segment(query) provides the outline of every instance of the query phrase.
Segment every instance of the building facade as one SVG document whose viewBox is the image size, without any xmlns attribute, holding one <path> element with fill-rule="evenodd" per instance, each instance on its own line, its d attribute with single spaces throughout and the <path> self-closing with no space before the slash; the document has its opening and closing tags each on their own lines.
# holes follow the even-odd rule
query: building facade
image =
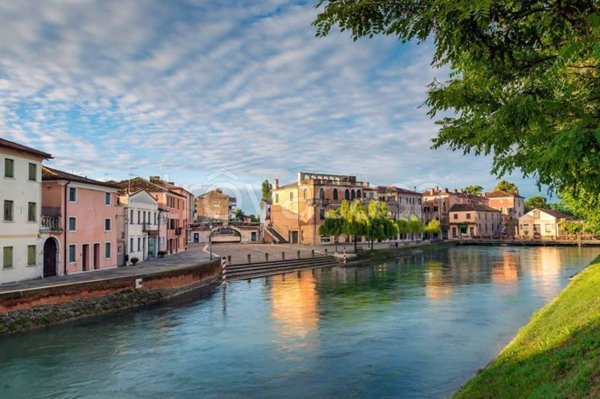
<svg viewBox="0 0 600 399">
<path fill-rule="evenodd" d="M 283 186 L 279 186 L 279 180 L 275 179 L 272 195 L 272 200 L 270 211 L 271 228 L 275 231 L 274 234 L 282 237 L 289 243 L 314 244 L 329 241 L 330 237 L 320 237 L 319 228 L 324 221 L 326 212 L 330 209 L 337 207 L 345 200 L 363 199 L 365 191 L 369 187 L 368 183 L 357 181 L 356 176 L 338 175 L 298 172 L 297 181 Z"/>
<path fill-rule="evenodd" d="M 122 191 L 119 196 L 120 203 L 125 209 L 125 251 L 127 255 L 124 260 L 131 265 L 133 259 L 137 259 L 137 262 L 142 262 L 149 258 L 154 258 L 158 256 L 159 246 L 159 216 L 158 203 L 152 195 L 144 190 L 141 190 L 134 193 L 128 194 Z"/>
<path fill-rule="evenodd" d="M 500 210 L 502 214 L 503 222 L 505 228 L 504 235 L 508 237 L 514 237 L 519 235 L 519 218 L 525 214 L 525 208 L 524 197 L 517 194 L 512 194 L 498 190 L 493 192 L 485 193 L 485 196 L 488 200 L 488 205 L 493 208 Z"/>
<path fill-rule="evenodd" d="M 0 222 L 0 284 L 43 277 L 43 245 L 39 237 L 42 215 L 41 175 L 42 161 L 51 158 L 50 154 L 0 138 L 0 198 L 3 208 L 2 218 Z"/>
<path fill-rule="evenodd" d="M 473 237 L 491 238 L 500 236 L 503 228 L 502 221 L 502 213 L 498 210 L 485 205 L 473 204 L 454 204 L 449 211 L 449 218 L 450 238 Z"/>
<path fill-rule="evenodd" d="M 564 233 L 561 227 L 561 222 L 568 220 L 575 220 L 572 216 L 554 210 L 546 209 L 537 209 L 537 208 L 528 212 L 519 218 L 519 226 L 520 236 L 524 238 L 545 239 L 553 239 L 557 238 Z"/>
<path fill-rule="evenodd" d="M 450 237 L 450 225 L 449 212 L 450 208 L 456 204 L 466 204 L 483 205 L 487 206 L 488 202 L 486 197 L 480 196 L 473 196 L 461 190 L 456 189 L 452 190 L 435 188 L 426 191 L 422 193 L 422 220 L 426 224 L 433 220 L 439 220 L 442 231 L 442 238 L 446 238 Z"/>
<path fill-rule="evenodd" d="M 221 222 L 234 220 L 236 216 L 236 198 L 226 194 L 220 189 L 216 189 L 197 196 L 195 200 L 196 217 L 198 222 Z"/>
<path fill-rule="evenodd" d="M 52 252 L 55 246 L 61 249 L 60 255 L 44 264 L 44 275 L 62 275 L 114 267 L 118 266 L 118 257 L 123 255 L 125 248 L 118 245 L 118 216 L 120 209 L 117 202 L 118 189 L 115 185 L 68 173 L 44 166 L 42 172 L 42 195 L 43 211 L 49 218 L 58 216 L 61 225 L 44 230 L 44 251 Z"/>
<path fill-rule="evenodd" d="M 405 219 L 409 220 L 414 217 L 422 221 L 422 194 L 418 192 L 405 189 L 393 186 L 378 186 L 365 189 L 365 202 L 376 200 L 384 202 L 388 205 L 391 217 L 396 220 Z"/>
</svg>

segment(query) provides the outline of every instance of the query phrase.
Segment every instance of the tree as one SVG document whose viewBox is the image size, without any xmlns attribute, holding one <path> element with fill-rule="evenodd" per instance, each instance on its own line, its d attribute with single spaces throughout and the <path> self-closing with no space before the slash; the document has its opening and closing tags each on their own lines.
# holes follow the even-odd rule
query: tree
<svg viewBox="0 0 600 399">
<path fill-rule="evenodd" d="M 475 196 L 479 196 L 481 195 L 483 191 L 483 187 L 479 185 L 470 185 L 466 187 L 465 186 L 464 191 L 471 195 Z"/>
<path fill-rule="evenodd" d="M 343 220 L 342 227 L 342 233 L 349 237 L 353 237 L 354 247 L 356 253 L 358 237 L 366 235 L 367 219 L 367 214 L 364 206 L 361 200 L 348 201 L 343 200 L 339 208 L 340 215 Z"/>
<path fill-rule="evenodd" d="M 265 179 L 262 183 L 261 189 L 262 191 L 262 201 L 267 201 L 271 200 L 272 196 L 272 186 L 269 180 Z"/>
<path fill-rule="evenodd" d="M 371 251 L 373 248 L 375 240 L 382 240 L 391 238 L 395 235 L 396 231 L 395 225 L 389 216 L 389 209 L 386 203 L 381 201 L 371 201 L 366 210 L 366 226 L 365 230 L 367 238 L 370 243 Z"/>
<path fill-rule="evenodd" d="M 600 214 L 597 209 L 600 209 L 600 194 L 595 194 L 581 189 L 576 195 L 569 190 L 564 190 L 560 196 L 561 200 L 573 215 L 574 216 L 582 220 L 585 226 L 585 230 L 596 235 L 600 235 Z"/>
<path fill-rule="evenodd" d="M 243 221 L 246 216 L 242 209 L 237 208 L 235 215 L 236 220 Z"/>
<path fill-rule="evenodd" d="M 494 189 L 494 191 L 502 191 L 511 194 L 515 195 L 519 194 L 519 191 L 517 186 L 513 183 L 506 180 L 500 180 L 497 184 Z"/>
<path fill-rule="evenodd" d="M 344 228 L 344 221 L 341 215 L 340 208 L 335 208 L 337 209 L 332 209 L 327 212 L 325 219 L 323 223 L 319 228 L 319 234 L 322 236 L 333 236 L 335 244 L 335 250 L 337 253 L 338 247 L 338 239 L 341 234 L 343 234 Z"/>
<path fill-rule="evenodd" d="M 426 233 L 432 235 L 436 234 L 440 234 L 442 230 L 441 229 L 441 225 L 439 221 L 440 220 L 433 219 L 425 226 L 424 231 Z"/>
<path fill-rule="evenodd" d="M 542 209 L 549 207 L 547 205 L 546 198 L 543 196 L 539 195 L 535 195 L 525 200 L 525 205 L 528 207 Z"/>
<path fill-rule="evenodd" d="M 450 71 L 449 78 L 442 82 L 434 80 L 429 87 L 426 103 L 431 118 L 436 118 L 441 130 L 433 142 L 433 148 L 447 147 L 467 153 L 493 155 L 492 172 L 500 176 L 520 168 L 525 175 L 535 176 L 538 182 L 558 191 L 583 189 L 594 194 L 600 193 L 600 102 L 600 5 L 597 0 L 546 1 L 539 0 L 523 1 L 506 0 L 484 1 L 430 0 L 399 1 L 395 0 L 320 0 L 317 6 L 322 7 L 315 21 L 318 36 L 326 36 L 334 25 L 350 32 L 354 40 L 380 34 L 397 36 L 403 43 L 413 39 L 422 43 L 431 37 L 435 45 L 432 63 L 434 67 L 447 66 Z"/>
</svg>

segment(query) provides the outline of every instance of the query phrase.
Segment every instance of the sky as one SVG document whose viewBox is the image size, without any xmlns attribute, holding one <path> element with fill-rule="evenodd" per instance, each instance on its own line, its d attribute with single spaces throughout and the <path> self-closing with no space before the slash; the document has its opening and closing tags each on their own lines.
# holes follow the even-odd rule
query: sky
<svg viewBox="0 0 600 399">
<path fill-rule="evenodd" d="M 442 149 L 431 150 L 431 140 L 438 130 L 424 106 L 427 86 L 433 79 L 444 80 L 448 70 L 431 68 L 432 42 L 403 44 L 391 36 L 353 41 L 347 33 L 332 32 L 327 38 L 317 38 L 312 23 L 318 12 L 313 1 L 258 0 L 120 1 L 45 0 L 0 2 L 0 136 L 53 154 L 49 166 L 101 180 L 160 175 L 198 194 L 218 186 L 238 196 L 238 205 L 251 214 L 258 203 L 253 197 L 263 180 L 279 178 L 282 184 L 293 181 L 298 171 L 356 175 L 374 185 L 391 184 L 420 190 L 435 186 L 454 188 L 477 183 L 490 191 L 498 180 L 490 174 L 491 160 Z M 534 181 L 516 174 L 508 178 L 518 184 L 525 197 L 538 193 Z"/>
</svg>

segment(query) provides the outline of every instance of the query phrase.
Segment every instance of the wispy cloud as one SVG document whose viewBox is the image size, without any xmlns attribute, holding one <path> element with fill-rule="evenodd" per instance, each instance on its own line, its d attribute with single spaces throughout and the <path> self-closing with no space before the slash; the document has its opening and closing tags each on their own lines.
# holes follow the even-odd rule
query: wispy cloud
<svg viewBox="0 0 600 399">
<path fill-rule="evenodd" d="M 126 177 L 129 167 L 160 174 L 162 165 L 170 165 L 171 177 L 190 186 L 223 169 L 231 172 L 246 182 L 256 182 L 266 178 L 290 179 L 301 169 L 346 173 L 361 173 L 376 183 L 398 182 L 409 186 L 433 183 L 459 186 L 482 181 L 494 183 L 488 172 L 489 160 L 429 149 L 431 139 L 436 133 L 436 126 L 428 119 L 422 107 L 427 85 L 434 77 L 443 78 L 446 72 L 430 68 L 431 45 L 402 45 L 392 38 L 353 41 L 345 34 L 332 33 L 328 38 L 316 38 L 310 24 L 317 12 L 313 5 L 288 1 L 191 1 L 185 2 L 145 1 L 25 1 L 0 3 L 0 127 L 3 136 L 49 151 L 56 157 L 53 165 L 98 176 Z"/>
</svg>

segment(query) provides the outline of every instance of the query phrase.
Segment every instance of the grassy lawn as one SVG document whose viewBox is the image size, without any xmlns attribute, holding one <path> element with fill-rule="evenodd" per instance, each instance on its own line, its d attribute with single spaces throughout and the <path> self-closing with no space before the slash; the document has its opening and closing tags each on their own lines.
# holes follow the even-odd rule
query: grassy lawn
<svg viewBox="0 0 600 399">
<path fill-rule="evenodd" d="M 600 258 L 597 258 L 587 269 L 578 274 L 558 297 L 535 314 L 527 325 L 521 329 L 511 344 L 504 349 L 495 360 L 456 393 L 457 398 L 600 398 Z"/>
</svg>

